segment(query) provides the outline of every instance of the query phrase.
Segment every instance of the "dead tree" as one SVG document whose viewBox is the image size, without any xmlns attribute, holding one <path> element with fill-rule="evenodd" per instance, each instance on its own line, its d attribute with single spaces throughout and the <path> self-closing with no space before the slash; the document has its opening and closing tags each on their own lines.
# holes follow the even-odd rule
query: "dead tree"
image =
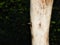
<svg viewBox="0 0 60 45">
<path fill-rule="evenodd" d="M 31 0 L 30 3 L 31 1 L 30 5 L 31 3 L 30 8 L 30 15 L 31 19 L 30 17 L 32 26 L 31 29 L 32 41 L 32 45 L 49 45 L 49 29 L 51 16 L 52 8 L 53 4 L 53 0 Z"/>
</svg>

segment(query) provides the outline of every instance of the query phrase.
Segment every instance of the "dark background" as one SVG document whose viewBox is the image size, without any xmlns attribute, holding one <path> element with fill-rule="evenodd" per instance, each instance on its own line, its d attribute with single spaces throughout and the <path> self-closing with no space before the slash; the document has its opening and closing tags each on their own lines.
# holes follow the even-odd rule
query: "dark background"
<svg viewBox="0 0 60 45">
<path fill-rule="evenodd" d="M 60 45 L 60 0 L 54 0 L 53 8 L 52 13 L 51 23 L 50 26 L 50 45 Z"/>
<path fill-rule="evenodd" d="M 31 37 L 30 24 L 29 25 L 30 21 L 30 13 L 29 15 L 30 11 L 30 0 L 0 0 L 0 45 L 31 45 Z M 50 41 L 50 45 L 59 45 L 60 43 L 60 3 L 59 5 L 60 1 L 58 0 L 54 0 L 54 3 L 52 13 L 52 17 L 51 15 L 52 19 L 51 17 L 50 31 L 49 39 Z"/>
</svg>

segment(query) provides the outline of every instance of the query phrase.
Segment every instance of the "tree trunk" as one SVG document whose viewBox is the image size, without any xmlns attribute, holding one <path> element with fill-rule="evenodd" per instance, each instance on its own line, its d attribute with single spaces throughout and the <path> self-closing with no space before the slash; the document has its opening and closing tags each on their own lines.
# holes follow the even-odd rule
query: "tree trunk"
<svg viewBox="0 0 60 45">
<path fill-rule="evenodd" d="M 49 45 L 49 28 L 50 24 L 51 14 L 52 10 L 53 0 L 31 0 L 30 11 L 31 22 L 32 26 L 31 29 L 32 41 L 32 45 Z"/>
</svg>

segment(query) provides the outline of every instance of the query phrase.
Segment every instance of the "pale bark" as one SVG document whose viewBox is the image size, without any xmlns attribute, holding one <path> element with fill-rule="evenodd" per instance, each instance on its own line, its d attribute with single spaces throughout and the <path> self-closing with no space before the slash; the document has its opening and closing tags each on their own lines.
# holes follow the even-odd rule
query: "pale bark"
<svg viewBox="0 0 60 45">
<path fill-rule="evenodd" d="M 52 10 L 53 0 L 31 0 L 30 3 L 31 1 L 30 5 L 31 3 L 30 8 L 30 14 L 32 27 L 31 28 L 32 41 L 32 45 L 49 45 L 49 28 L 50 24 L 51 14 Z"/>
</svg>

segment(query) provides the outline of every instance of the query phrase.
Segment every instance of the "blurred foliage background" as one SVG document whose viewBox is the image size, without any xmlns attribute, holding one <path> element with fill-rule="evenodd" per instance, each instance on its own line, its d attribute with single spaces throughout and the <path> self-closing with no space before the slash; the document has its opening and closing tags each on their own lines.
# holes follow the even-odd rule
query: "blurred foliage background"
<svg viewBox="0 0 60 45">
<path fill-rule="evenodd" d="M 30 32 L 28 22 L 29 24 L 30 18 L 29 11 L 30 5 L 30 1 L 28 0 L 0 0 L 0 45 L 30 45 L 31 44 L 30 41 L 31 43 L 30 38 Z"/>
<path fill-rule="evenodd" d="M 52 13 L 51 19 L 50 30 L 50 45 L 60 45 L 60 0 L 54 0 L 53 8 Z"/>
<path fill-rule="evenodd" d="M 29 15 L 30 11 L 30 0 L 0 0 L 0 45 L 31 45 L 31 37 L 30 26 L 29 22 L 30 24 L 30 13 Z M 58 0 L 54 0 L 54 3 L 52 13 L 51 20 L 50 29 L 50 33 L 49 37 L 50 45 L 59 45 L 60 41 L 60 34 L 59 36 L 60 32 L 60 4 L 59 6 L 60 1 Z"/>
</svg>

